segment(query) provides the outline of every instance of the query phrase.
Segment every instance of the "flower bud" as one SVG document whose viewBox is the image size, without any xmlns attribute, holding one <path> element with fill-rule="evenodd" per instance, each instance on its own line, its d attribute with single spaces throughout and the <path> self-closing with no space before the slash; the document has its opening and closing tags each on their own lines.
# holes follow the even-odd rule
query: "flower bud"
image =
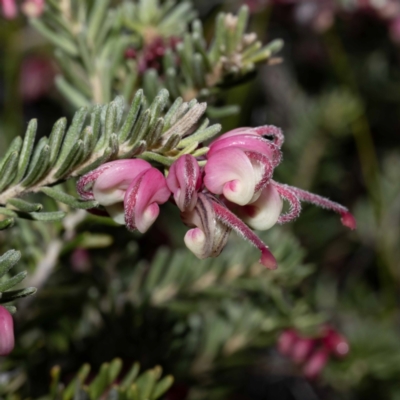
<svg viewBox="0 0 400 400">
<path fill-rule="evenodd" d="M 185 243 L 189 250 L 193 252 L 200 260 L 209 257 L 217 257 L 225 246 L 229 237 L 230 229 L 216 218 L 212 204 L 205 194 L 199 193 L 197 202 L 194 210 L 182 213 L 181 216 L 184 223 L 189 226 L 194 228 L 187 232 L 184 239 Z"/>
<path fill-rule="evenodd" d="M 12 317 L 8 310 L 4 307 L 0 305 L 0 356 L 4 356 L 9 354 L 13 350 L 14 346 L 14 340 L 13 321 Z"/>
</svg>

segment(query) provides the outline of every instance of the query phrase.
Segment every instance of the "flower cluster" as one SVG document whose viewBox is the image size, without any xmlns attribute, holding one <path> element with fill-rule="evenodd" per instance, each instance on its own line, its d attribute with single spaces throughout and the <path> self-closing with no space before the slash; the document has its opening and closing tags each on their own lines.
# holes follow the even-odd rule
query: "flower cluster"
<svg viewBox="0 0 400 400">
<path fill-rule="evenodd" d="M 143 73 L 150 68 L 155 69 L 159 72 L 162 72 L 162 61 L 163 57 L 168 49 L 175 51 L 177 44 L 182 40 L 178 37 L 173 36 L 169 38 L 156 37 L 149 43 L 145 43 L 143 48 L 140 52 L 132 47 L 128 47 L 125 52 L 125 58 L 130 59 L 135 59 L 138 64 L 138 72 Z"/>
<path fill-rule="evenodd" d="M 349 351 L 349 345 L 346 339 L 333 328 L 328 325 L 322 327 L 321 332 L 317 337 L 312 338 L 303 336 L 294 330 L 287 330 L 282 333 L 278 340 L 278 349 L 281 354 L 290 358 L 297 364 L 302 366 L 302 370 L 305 376 L 310 379 L 314 379 L 318 377 L 327 363 L 331 355 L 337 357 L 343 357 L 347 355 Z"/>
<path fill-rule="evenodd" d="M 117 222 L 125 225 L 131 230 L 147 231 L 159 214 L 159 206 L 171 198 L 181 212 L 182 221 L 191 228 L 186 234 L 184 240 L 187 247 L 200 259 L 218 256 L 226 244 L 231 230 L 235 231 L 261 251 L 260 262 L 271 270 L 276 268 L 276 260 L 268 248 L 251 229 L 267 230 L 277 223 L 286 223 L 298 217 L 301 210 L 301 201 L 312 203 L 332 210 L 340 214 L 342 223 L 353 230 L 356 225 L 355 219 L 346 208 L 329 200 L 294 187 L 279 183 L 272 179 L 274 170 L 282 162 L 281 149 L 284 138 L 281 130 L 273 126 L 264 126 L 257 128 L 239 128 L 222 135 L 211 143 L 206 156 L 206 164 L 204 168 L 200 168 L 198 161 L 193 155 L 187 154 L 180 156 L 171 166 L 166 177 L 149 163 L 140 159 L 118 160 L 107 163 L 84 176 L 78 182 L 77 189 L 82 198 L 88 200 L 96 200 L 103 209 L 103 213 L 110 216 Z M 289 211 L 282 213 L 283 199 L 289 203 Z"/>
<path fill-rule="evenodd" d="M 14 340 L 13 321 L 12 317 L 8 310 L 2 306 L 0 306 L 0 356 L 4 356 L 9 354 L 13 350 L 14 346 Z"/>
</svg>

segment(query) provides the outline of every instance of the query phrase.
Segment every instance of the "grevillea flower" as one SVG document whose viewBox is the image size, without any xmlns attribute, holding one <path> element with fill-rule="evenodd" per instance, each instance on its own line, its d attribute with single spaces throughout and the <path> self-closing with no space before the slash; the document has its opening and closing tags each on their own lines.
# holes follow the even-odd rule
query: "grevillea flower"
<svg viewBox="0 0 400 400">
<path fill-rule="evenodd" d="M 283 141 L 281 131 L 277 128 L 268 126 L 257 128 L 242 128 L 231 131 L 223 135 L 211 144 L 207 157 L 207 162 L 205 170 L 204 184 L 211 193 L 222 195 L 231 202 L 242 206 L 257 200 L 262 190 L 269 182 L 272 176 L 274 168 L 278 165 L 281 159 L 280 146 Z M 264 136 L 274 136 L 274 141 L 269 140 Z"/>
<path fill-rule="evenodd" d="M 143 233 L 148 229 L 158 216 L 159 212 L 158 204 L 166 203 L 171 193 L 167 187 L 165 179 L 161 172 L 151 166 L 148 162 L 138 159 L 132 159 L 130 160 L 118 160 L 107 163 L 82 177 L 78 182 L 77 189 L 82 198 L 88 200 L 96 200 L 118 224 L 126 224 L 131 231 L 136 229 Z"/>
<path fill-rule="evenodd" d="M 4 18 L 8 19 L 12 19 L 16 17 L 18 13 L 17 5 L 15 0 L 0 0 L 0 4 L 2 9 L 2 11 Z"/>
<path fill-rule="evenodd" d="M 331 355 L 338 357 L 343 357 L 349 353 L 349 345 L 346 339 L 333 328 L 329 324 L 321 327 L 319 334 L 315 337 L 304 337 L 299 333 L 292 329 L 284 331 L 280 336 L 278 340 L 278 349 L 282 355 L 289 357 L 297 364 L 302 365 L 303 374 L 310 379 L 314 379 L 318 377 L 327 363 Z"/>
<path fill-rule="evenodd" d="M 182 212 L 191 211 L 195 208 L 198 198 L 197 193 L 202 184 L 202 179 L 200 169 L 197 160 L 191 155 L 187 154 L 182 156 L 172 164 L 167 177 L 167 183 L 168 187 L 173 194 L 177 206 Z"/>
<path fill-rule="evenodd" d="M 13 321 L 12 317 L 8 310 L 4 307 L 0 305 L 0 356 L 4 356 L 9 354 L 13 350 L 14 346 L 14 340 Z"/>
</svg>

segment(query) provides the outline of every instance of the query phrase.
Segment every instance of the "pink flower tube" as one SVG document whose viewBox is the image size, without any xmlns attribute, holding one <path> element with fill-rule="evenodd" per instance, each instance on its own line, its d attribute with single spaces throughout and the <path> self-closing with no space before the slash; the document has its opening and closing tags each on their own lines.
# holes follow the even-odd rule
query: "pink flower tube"
<svg viewBox="0 0 400 400">
<path fill-rule="evenodd" d="M 8 310 L 4 307 L 0 305 L 0 356 L 4 356 L 9 354 L 13 350 L 14 346 L 14 340 L 13 321 L 12 317 Z"/>
</svg>

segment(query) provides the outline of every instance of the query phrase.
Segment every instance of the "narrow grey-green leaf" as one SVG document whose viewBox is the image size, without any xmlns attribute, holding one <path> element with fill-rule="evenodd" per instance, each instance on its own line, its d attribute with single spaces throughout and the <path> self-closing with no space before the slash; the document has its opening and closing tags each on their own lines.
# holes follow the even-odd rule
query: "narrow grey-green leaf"
<svg viewBox="0 0 400 400">
<path fill-rule="evenodd" d="M 104 24 L 105 20 L 106 13 L 110 2 L 109 0 L 96 0 L 93 5 L 89 18 L 87 35 L 89 40 L 93 45 L 98 34 L 100 27 Z"/>
<path fill-rule="evenodd" d="M 17 264 L 21 257 L 21 253 L 18 251 L 13 249 L 8 251 L 0 257 L 0 277 L 1 277 L 7 273 L 15 264 Z"/>
<path fill-rule="evenodd" d="M 104 152 L 102 156 L 98 157 L 96 160 L 76 171 L 73 176 L 78 176 L 83 175 L 88 172 L 94 170 L 94 169 L 108 161 L 110 158 L 111 153 L 111 149 L 107 148 Z"/>
<path fill-rule="evenodd" d="M 75 142 L 66 158 L 65 159 L 54 176 L 57 179 L 64 177 L 68 172 L 70 172 L 73 167 L 79 163 L 83 156 L 83 144 L 82 140 L 77 140 L 79 141 Z"/>
<path fill-rule="evenodd" d="M 134 363 L 130 370 L 125 376 L 123 380 L 122 379 L 121 387 L 126 388 L 127 388 L 133 384 L 135 380 L 139 373 L 140 369 L 140 364 L 138 363 Z"/>
<path fill-rule="evenodd" d="M 31 219 L 46 222 L 58 221 L 64 218 L 66 214 L 65 212 L 60 211 L 56 211 L 54 212 L 41 212 L 39 213 L 33 212 L 26 215 L 32 217 L 27 219 Z"/>
<path fill-rule="evenodd" d="M 4 282 L 0 282 L 0 292 L 3 292 L 10 289 L 19 283 L 27 276 L 27 272 L 25 271 L 19 273 L 18 274 Z"/>
<path fill-rule="evenodd" d="M 173 376 L 169 375 L 165 377 L 162 380 L 157 383 L 151 396 L 151 399 L 157 399 L 163 395 L 170 388 L 174 382 L 174 380 Z"/>
<path fill-rule="evenodd" d="M 131 137 L 130 144 L 134 144 L 143 139 L 146 140 L 145 136 L 148 130 L 149 125 L 150 121 L 150 110 L 146 110 L 140 117 L 138 121 L 137 122 Z"/>
<path fill-rule="evenodd" d="M 90 100 L 83 94 L 73 86 L 63 77 L 59 75 L 55 78 L 55 82 L 56 86 L 63 96 L 68 99 L 71 104 L 77 108 L 80 107 L 87 106 L 90 104 Z"/>
<path fill-rule="evenodd" d="M 155 161 L 163 165 L 168 167 L 171 166 L 174 161 L 174 159 L 169 158 L 156 153 L 146 151 L 139 155 L 138 157 L 144 159 L 144 160 Z"/>
<path fill-rule="evenodd" d="M 141 375 L 139 377 L 135 382 L 139 390 L 141 400 L 149 399 L 152 392 L 154 388 L 156 381 L 155 371 L 153 370 L 149 370 L 147 371 Z"/>
<path fill-rule="evenodd" d="M 122 361 L 120 358 L 116 358 L 111 361 L 109 371 L 109 375 L 108 380 L 109 384 L 112 384 L 117 378 L 122 369 Z"/>
<path fill-rule="evenodd" d="M 76 146 L 78 138 L 79 138 L 86 119 L 87 113 L 87 107 L 82 107 L 74 116 L 72 123 L 67 132 L 63 143 L 62 150 L 57 163 L 56 162 L 56 166 L 59 167 L 63 164 L 70 155 L 72 149 Z"/>
<path fill-rule="evenodd" d="M 0 223 L 0 230 L 3 230 L 12 227 L 14 223 L 15 222 L 13 218 L 6 218 L 8 219 L 1 220 Z"/>
<path fill-rule="evenodd" d="M 37 18 L 33 18 L 29 20 L 32 26 L 33 25 L 35 29 L 58 48 L 60 48 L 73 57 L 78 55 L 78 50 L 74 43 L 65 37 L 58 34 L 54 31 L 50 30 L 46 25 Z"/>
<path fill-rule="evenodd" d="M 8 204 L 12 206 L 21 211 L 28 212 L 36 212 L 41 210 L 43 206 L 41 205 L 43 204 L 35 203 L 31 203 L 21 199 L 17 198 L 12 198 L 7 201 L 7 205 Z"/>
<path fill-rule="evenodd" d="M 96 377 L 91 383 L 89 387 L 89 394 L 91 399 L 98 399 L 102 394 L 108 385 L 109 365 L 108 363 L 103 363 L 100 368 L 100 371 Z"/>
<path fill-rule="evenodd" d="M 172 122 L 174 116 L 176 113 L 180 108 L 183 102 L 183 100 L 181 97 L 177 97 L 173 104 L 170 107 L 167 113 L 165 114 L 164 119 L 164 130 L 167 131 L 171 126 L 171 120 Z"/>
<path fill-rule="evenodd" d="M 136 93 L 132 102 L 130 109 L 123 125 L 119 133 L 119 142 L 122 143 L 129 138 L 129 135 L 137 119 L 143 104 L 143 90 L 141 89 L 136 92 Z"/>
<path fill-rule="evenodd" d="M 68 194 L 56 189 L 48 187 L 44 187 L 40 190 L 44 193 L 55 200 L 68 205 L 74 208 L 84 209 L 88 209 L 93 208 L 98 206 L 98 202 L 94 201 L 82 201 Z"/>
<path fill-rule="evenodd" d="M 99 105 L 95 105 L 93 108 L 91 115 L 91 120 L 90 125 L 92 129 L 93 139 L 95 143 L 96 145 L 100 137 L 101 131 L 101 115 L 102 107 Z"/>
<path fill-rule="evenodd" d="M 19 153 L 21 149 L 22 144 L 22 140 L 20 136 L 18 136 L 13 140 L 8 148 L 6 153 L 2 158 L 0 161 L 0 171 L 11 153 L 15 152 Z"/>
<path fill-rule="evenodd" d="M 11 153 L 5 162 L 0 172 L 0 192 L 2 191 L 9 186 L 12 182 L 17 170 L 18 160 L 18 151 L 17 153 L 16 151 Z"/>
<path fill-rule="evenodd" d="M 49 160 L 50 148 L 46 143 L 42 148 L 38 156 L 37 162 L 35 163 L 33 167 L 29 172 L 25 179 L 22 181 L 21 186 L 28 187 L 33 185 L 41 179 L 47 170 L 49 164 Z"/>
<path fill-rule="evenodd" d="M 156 121 L 159 117 L 162 111 L 165 107 L 167 103 L 169 98 L 169 94 L 168 90 L 164 89 L 160 90 L 153 102 L 150 108 L 150 128 L 154 123 L 155 125 Z"/>
<path fill-rule="evenodd" d="M 16 299 L 26 297 L 35 293 L 36 293 L 37 289 L 33 287 L 28 287 L 30 288 L 20 289 L 21 290 L 8 291 L 3 293 L 1 298 L 0 299 L 0 303 L 5 303 L 16 300 Z"/>
<path fill-rule="evenodd" d="M 50 156 L 49 165 L 51 168 L 57 160 L 58 155 L 60 151 L 67 124 L 67 118 L 60 118 L 53 126 L 52 131 L 49 138 Z"/>
<path fill-rule="evenodd" d="M 196 132 L 196 133 L 180 141 L 178 146 L 179 148 L 183 148 L 189 145 L 194 142 L 198 142 L 201 143 L 215 136 L 221 129 L 221 125 L 220 124 L 216 124 L 211 126 L 204 130 Z"/>
</svg>

